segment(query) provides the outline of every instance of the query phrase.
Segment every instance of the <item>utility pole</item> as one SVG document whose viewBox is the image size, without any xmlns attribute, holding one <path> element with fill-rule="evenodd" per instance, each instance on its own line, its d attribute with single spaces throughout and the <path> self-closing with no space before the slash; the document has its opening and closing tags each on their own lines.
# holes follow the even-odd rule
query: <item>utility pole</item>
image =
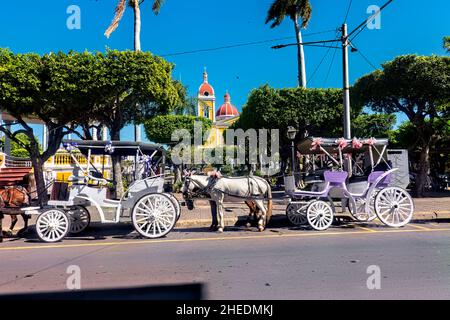
<svg viewBox="0 0 450 320">
<path fill-rule="evenodd" d="M 347 24 L 343 24 L 341 29 L 342 35 L 342 39 L 341 37 L 342 42 L 343 58 L 343 91 L 344 113 L 344 139 L 351 139 L 350 106 L 350 93 L 349 80 L 348 57 L 348 49 L 349 43 L 347 31 Z"/>
<path fill-rule="evenodd" d="M 343 120 L 344 136 L 345 139 L 351 139 L 351 131 L 350 108 L 350 92 L 349 79 L 348 56 L 348 48 L 350 44 L 349 42 L 347 30 L 347 25 L 348 24 L 344 23 L 341 28 L 342 35 L 341 42 L 342 40 L 343 60 L 343 92 L 344 114 Z M 352 171 L 352 161 L 350 157 L 344 162 L 344 167 L 351 177 Z"/>
</svg>

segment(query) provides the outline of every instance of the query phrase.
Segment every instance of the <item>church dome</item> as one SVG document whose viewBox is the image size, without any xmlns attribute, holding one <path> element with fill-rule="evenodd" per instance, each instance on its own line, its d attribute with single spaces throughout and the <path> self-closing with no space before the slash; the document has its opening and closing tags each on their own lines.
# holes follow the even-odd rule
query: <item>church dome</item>
<svg viewBox="0 0 450 320">
<path fill-rule="evenodd" d="M 203 74 L 203 83 L 200 85 L 198 94 L 202 96 L 214 96 L 214 90 L 212 86 L 208 83 L 208 75 L 206 71 L 206 69 Z"/>
<path fill-rule="evenodd" d="M 231 98 L 228 92 L 225 95 L 225 101 L 223 105 L 217 110 L 216 114 L 216 118 L 218 119 L 229 118 L 239 116 L 239 113 L 237 109 L 231 103 Z"/>
</svg>

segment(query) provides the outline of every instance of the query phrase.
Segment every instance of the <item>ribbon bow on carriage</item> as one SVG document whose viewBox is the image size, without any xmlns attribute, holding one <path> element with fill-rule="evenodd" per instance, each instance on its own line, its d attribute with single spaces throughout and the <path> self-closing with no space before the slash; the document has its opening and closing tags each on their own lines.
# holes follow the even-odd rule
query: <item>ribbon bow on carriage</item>
<svg viewBox="0 0 450 320">
<path fill-rule="evenodd" d="M 322 139 L 320 138 L 314 138 L 311 144 L 311 146 L 310 150 L 315 150 L 320 149 L 320 147 L 322 143 Z"/>
<path fill-rule="evenodd" d="M 341 138 L 335 141 L 335 142 L 338 146 L 338 148 L 342 150 L 343 149 L 348 145 L 348 143 L 346 139 L 345 138 Z"/>
<path fill-rule="evenodd" d="M 375 145 L 377 141 L 376 139 L 372 137 L 373 138 L 368 139 L 364 141 L 364 144 L 366 144 L 370 146 L 374 146 Z"/>
<path fill-rule="evenodd" d="M 353 138 L 352 141 L 352 147 L 355 149 L 360 149 L 363 145 L 363 143 L 356 138 Z"/>
<path fill-rule="evenodd" d="M 77 143 L 73 142 L 71 143 L 64 143 L 63 146 L 66 150 L 66 151 L 70 153 L 72 151 L 78 146 Z"/>
<path fill-rule="evenodd" d="M 112 142 L 110 140 L 105 146 L 105 153 L 106 151 L 109 155 L 110 154 L 114 153 L 114 149 L 116 149 L 112 146 Z"/>
</svg>

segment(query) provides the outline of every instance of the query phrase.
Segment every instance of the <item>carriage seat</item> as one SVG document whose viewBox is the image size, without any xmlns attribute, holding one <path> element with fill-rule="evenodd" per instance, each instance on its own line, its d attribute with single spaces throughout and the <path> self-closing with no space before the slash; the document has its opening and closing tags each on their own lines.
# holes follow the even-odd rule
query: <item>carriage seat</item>
<svg viewBox="0 0 450 320">
<path fill-rule="evenodd" d="M 325 181 L 330 183 L 331 186 L 342 186 L 346 181 L 348 177 L 348 172 L 344 171 L 327 171 L 325 172 L 324 173 L 324 177 Z"/>
</svg>

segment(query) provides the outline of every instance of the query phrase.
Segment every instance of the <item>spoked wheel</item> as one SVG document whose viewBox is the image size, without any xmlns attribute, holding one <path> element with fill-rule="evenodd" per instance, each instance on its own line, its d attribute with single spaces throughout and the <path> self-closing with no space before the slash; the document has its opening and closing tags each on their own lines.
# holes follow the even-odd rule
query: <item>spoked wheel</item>
<svg viewBox="0 0 450 320">
<path fill-rule="evenodd" d="M 83 231 L 89 226 L 91 220 L 89 211 L 84 207 L 82 206 L 76 206 L 67 211 L 68 216 L 69 214 L 70 220 L 70 233 L 75 234 L 81 233 Z"/>
<path fill-rule="evenodd" d="M 297 226 L 304 225 L 308 223 L 308 221 L 306 217 L 306 210 L 308 206 L 308 204 L 304 204 L 292 202 L 287 206 L 286 210 L 286 214 L 288 219 L 292 224 Z"/>
<path fill-rule="evenodd" d="M 177 211 L 177 221 L 180 217 L 181 213 L 181 206 L 177 199 L 171 194 L 169 193 L 163 193 L 166 195 L 171 199 Z"/>
<path fill-rule="evenodd" d="M 41 241 L 48 242 L 57 242 L 63 239 L 68 233 L 70 229 L 70 219 L 63 211 L 55 209 L 50 209 L 40 214 L 37 219 L 36 224 L 36 229 L 38 237 Z"/>
<path fill-rule="evenodd" d="M 412 219 L 414 211 L 414 205 L 411 197 L 404 189 L 397 187 L 388 187 L 381 190 L 377 195 L 375 199 L 375 210 L 378 217 L 383 223 L 391 227 L 401 227 L 407 224 Z"/>
<path fill-rule="evenodd" d="M 352 214 L 355 219 L 360 222 L 368 222 L 372 221 L 377 218 L 376 212 L 375 211 L 374 200 L 375 196 L 371 196 L 370 201 L 369 208 L 369 212 L 366 212 L 365 208 L 366 202 L 367 201 L 363 198 L 359 198 L 355 200 L 356 204 L 356 208 L 357 212 Z"/>
<path fill-rule="evenodd" d="M 148 238 L 159 238 L 169 233 L 175 225 L 178 217 L 176 208 L 170 197 L 164 194 L 147 194 L 137 201 L 133 209 L 132 216 L 132 222 L 137 232 L 141 235 Z"/>
<path fill-rule="evenodd" d="M 306 212 L 307 220 L 311 227 L 316 230 L 321 231 L 328 229 L 331 225 L 333 221 L 333 210 L 330 205 L 326 202 L 321 200 L 317 200 L 312 202 L 308 207 Z"/>
</svg>

